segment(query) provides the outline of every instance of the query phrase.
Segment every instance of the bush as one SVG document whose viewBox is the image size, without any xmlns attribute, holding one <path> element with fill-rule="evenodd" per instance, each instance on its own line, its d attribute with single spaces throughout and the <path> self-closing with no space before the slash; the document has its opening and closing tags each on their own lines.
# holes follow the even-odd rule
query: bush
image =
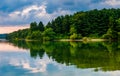
<svg viewBox="0 0 120 76">
<path fill-rule="evenodd" d="M 75 33 L 74 33 L 70 36 L 71 37 L 69 38 L 73 40 L 78 38 L 78 35 Z"/>
<path fill-rule="evenodd" d="M 92 38 L 99 38 L 99 36 L 96 32 L 96 34 L 90 34 L 89 37 Z"/>
<path fill-rule="evenodd" d="M 120 40 L 120 32 L 118 32 L 118 40 Z"/>
<path fill-rule="evenodd" d="M 82 40 L 86 42 L 87 41 L 91 41 L 91 38 L 85 37 L 83 37 Z"/>
<path fill-rule="evenodd" d="M 35 40 L 33 39 L 38 40 L 42 40 L 42 33 L 39 31 L 33 31 L 31 34 L 30 32 L 26 38 L 28 39 L 32 39 Z"/>
<path fill-rule="evenodd" d="M 104 39 L 112 39 L 112 35 L 110 34 L 105 34 L 101 37 Z"/>
<path fill-rule="evenodd" d="M 50 41 L 52 39 L 50 37 L 46 36 L 47 37 L 43 37 L 43 41 Z"/>
<path fill-rule="evenodd" d="M 54 40 L 55 36 L 55 33 L 52 28 L 48 28 L 42 33 L 43 37 L 44 42 L 45 41 Z"/>
<path fill-rule="evenodd" d="M 82 39 L 82 35 L 80 34 L 76 35 L 79 37 L 76 38 L 81 39 Z"/>
</svg>

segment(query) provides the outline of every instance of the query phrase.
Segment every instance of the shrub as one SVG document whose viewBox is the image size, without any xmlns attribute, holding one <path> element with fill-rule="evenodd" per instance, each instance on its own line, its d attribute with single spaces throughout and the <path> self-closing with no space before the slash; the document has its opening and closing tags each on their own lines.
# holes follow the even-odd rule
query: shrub
<svg viewBox="0 0 120 76">
<path fill-rule="evenodd" d="M 47 37 L 43 37 L 43 41 L 50 41 L 52 39 L 50 37 L 46 36 Z"/>
<path fill-rule="evenodd" d="M 91 39 L 92 38 L 84 37 L 81 39 L 84 41 L 90 41 Z"/>
<path fill-rule="evenodd" d="M 53 40 L 55 37 L 55 33 L 52 28 L 48 28 L 42 33 L 43 37 L 43 40 L 46 41 Z"/>
<path fill-rule="evenodd" d="M 75 33 L 74 33 L 70 36 L 71 37 L 69 38 L 73 40 L 78 38 L 78 35 Z"/>
<path fill-rule="evenodd" d="M 110 34 L 104 34 L 102 37 L 102 38 L 107 39 L 112 39 L 112 35 Z"/>
</svg>

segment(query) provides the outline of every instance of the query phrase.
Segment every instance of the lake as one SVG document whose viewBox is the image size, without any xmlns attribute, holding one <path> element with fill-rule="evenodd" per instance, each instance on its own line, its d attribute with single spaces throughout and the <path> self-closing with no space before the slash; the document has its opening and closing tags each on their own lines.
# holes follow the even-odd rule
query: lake
<svg viewBox="0 0 120 76">
<path fill-rule="evenodd" d="M 2 41 L 0 41 L 0 76 L 120 76 L 120 47 L 119 42 L 33 42 L 17 41 L 12 42 L 14 41 L 9 42 L 4 40 Z"/>
</svg>

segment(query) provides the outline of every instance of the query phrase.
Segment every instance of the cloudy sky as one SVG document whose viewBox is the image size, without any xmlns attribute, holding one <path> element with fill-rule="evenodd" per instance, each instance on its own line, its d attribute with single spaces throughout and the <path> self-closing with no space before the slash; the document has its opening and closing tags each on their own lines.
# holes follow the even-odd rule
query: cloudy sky
<svg viewBox="0 0 120 76">
<path fill-rule="evenodd" d="M 5 27 L 12 26 L 18 26 L 20 28 L 22 27 L 23 28 L 27 26 L 28 28 L 28 24 L 29 26 L 30 22 L 37 21 L 37 22 L 41 21 L 45 24 L 49 21 L 55 18 L 60 15 L 71 14 L 72 14 L 78 11 L 83 11 L 95 9 L 110 8 L 119 8 L 120 6 L 120 0 L 2 0 L 0 3 L 0 30 L 3 30 Z M 6 30 L 9 31 L 9 30 L 10 29 Z M 1 34 L 1 31 L 0 32 Z"/>
</svg>

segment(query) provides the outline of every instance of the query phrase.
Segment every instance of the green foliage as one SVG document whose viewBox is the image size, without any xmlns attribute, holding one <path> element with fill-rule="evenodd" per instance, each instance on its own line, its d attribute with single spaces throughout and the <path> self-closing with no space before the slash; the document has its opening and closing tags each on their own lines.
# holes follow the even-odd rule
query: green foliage
<svg viewBox="0 0 120 76">
<path fill-rule="evenodd" d="M 33 31 L 37 31 L 38 30 L 43 32 L 44 30 L 44 26 L 42 22 L 40 21 L 38 25 L 36 22 L 34 22 L 30 23 L 30 30 Z"/>
<path fill-rule="evenodd" d="M 55 33 L 59 34 L 63 34 L 64 35 L 68 34 L 70 29 L 70 25 L 72 24 L 71 18 L 73 17 L 69 15 L 64 15 L 66 16 L 60 16 L 56 18 L 57 19 L 50 21 L 52 22 L 47 22 L 49 23 L 45 26 L 48 28 L 52 28 Z"/>
<path fill-rule="evenodd" d="M 120 32 L 118 32 L 118 39 L 120 42 Z"/>
<path fill-rule="evenodd" d="M 53 40 L 55 37 L 55 33 L 52 28 L 48 28 L 44 30 L 46 31 L 43 32 L 43 40 L 47 41 L 45 40 L 49 41 L 47 40 Z"/>
<path fill-rule="evenodd" d="M 108 9 L 98 10 L 97 9 L 93 10 L 84 12 L 78 12 L 73 15 L 68 17 L 69 16 L 62 16 L 58 17 L 54 20 L 48 23 L 47 27 L 49 27 L 53 28 L 53 31 L 58 34 L 62 34 L 67 35 L 64 32 L 66 31 L 62 29 L 63 27 L 68 29 L 69 31 L 70 32 L 66 32 L 71 34 L 75 33 L 80 34 L 84 37 L 89 37 L 96 38 L 100 37 L 105 34 L 106 34 L 106 33 L 110 27 L 112 27 L 116 28 L 117 25 L 115 20 L 119 18 L 120 17 L 119 12 L 120 14 L 120 9 Z M 68 24 L 65 24 L 65 22 L 68 22 Z M 63 25 L 64 24 L 66 25 Z M 67 28 L 68 27 L 70 28 Z"/>
<path fill-rule="evenodd" d="M 55 38 L 59 39 L 64 38 L 69 38 L 74 39 L 83 37 L 98 38 L 102 38 L 100 37 L 106 38 L 112 40 L 118 40 L 118 32 L 120 32 L 120 9 L 105 9 L 99 10 L 96 9 L 88 11 L 83 12 L 83 11 L 75 13 L 76 14 L 71 15 L 59 16 L 50 22 L 49 21 L 45 27 L 41 21 L 40 21 L 38 25 L 36 22 L 32 22 L 30 25 L 30 29 L 26 30 L 28 31 L 22 30 L 15 32 L 11 33 L 9 36 L 10 39 L 23 39 L 27 37 L 29 39 L 36 38 L 32 37 L 35 35 L 36 37 L 36 33 L 33 32 L 35 31 L 39 31 L 43 34 L 42 35 L 44 40 L 53 40 Z M 56 38 L 55 36 L 51 36 L 53 35 L 52 33 L 54 33 L 56 34 Z M 48 31 L 52 31 L 51 34 L 50 35 Z M 53 30 L 48 30 L 50 28 Z M 39 38 L 38 36 L 36 39 Z M 38 32 L 37 34 L 39 35 Z M 32 34 L 33 36 L 31 36 Z"/>
<path fill-rule="evenodd" d="M 77 33 L 75 26 L 76 25 L 71 25 L 70 32 L 70 34 Z"/>
<path fill-rule="evenodd" d="M 87 42 L 91 41 L 91 38 L 87 37 L 83 37 L 82 40 L 84 43 L 89 43 Z"/>
<path fill-rule="evenodd" d="M 70 37 L 70 39 L 75 40 L 73 39 L 77 39 L 77 37 L 78 37 L 76 33 L 73 33 Z"/>
<path fill-rule="evenodd" d="M 70 38 L 69 35 L 57 34 L 55 35 L 55 39 L 69 39 Z"/>
<path fill-rule="evenodd" d="M 54 40 L 48 36 L 44 36 L 43 39 L 43 41 L 49 41 Z"/>
<path fill-rule="evenodd" d="M 102 38 L 111 40 L 112 39 L 112 35 L 110 34 L 104 34 L 102 37 Z"/>
<path fill-rule="evenodd" d="M 37 29 L 37 23 L 36 22 L 32 22 L 30 25 L 30 30 L 33 31 Z"/>
<path fill-rule="evenodd" d="M 98 34 L 96 33 L 94 34 L 90 34 L 89 37 L 92 38 L 100 38 Z"/>
<path fill-rule="evenodd" d="M 38 25 L 38 29 L 43 32 L 44 30 L 44 26 L 42 22 L 40 21 Z"/>
<path fill-rule="evenodd" d="M 39 31 L 33 31 L 33 32 L 29 34 L 26 38 L 29 39 L 33 40 L 31 39 L 38 40 L 42 40 L 42 33 Z"/>
<path fill-rule="evenodd" d="M 118 33 L 114 30 L 111 28 L 109 28 L 106 34 L 103 35 L 102 38 L 111 40 L 114 39 L 118 39 Z"/>
<path fill-rule="evenodd" d="M 105 34 L 101 37 L 107 39 L 111 40 L 112 38 L 112 32 L 111 28 L 109 28 L 106 34 Z"/>
<path fill-rule="evenodd" d="M 117 21 L 116 19 L 117 24 L 116 29 L 116 31 L 120 32 L 120 17 Z"/>
<path fill-rule="evenodd" d="M 26 37 L 30 31 L 29 29 L 25 29 L 17 31 L 16 31 L 7 35 L 7 39 L 25 39 Z"/>
</svg>

